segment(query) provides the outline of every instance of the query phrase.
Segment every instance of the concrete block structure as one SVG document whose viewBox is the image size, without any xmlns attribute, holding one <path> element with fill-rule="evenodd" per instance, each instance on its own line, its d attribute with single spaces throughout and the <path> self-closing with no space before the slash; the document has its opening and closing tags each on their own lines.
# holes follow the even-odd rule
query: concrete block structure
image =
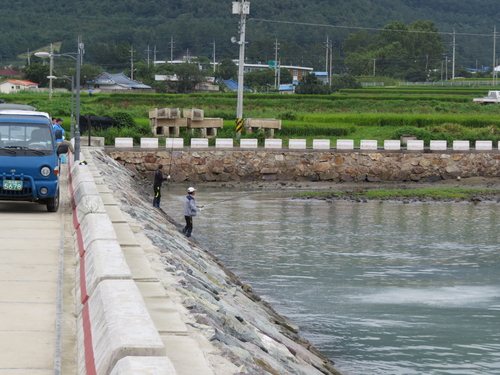
<svg viewBox="0 0 500 375">
<path fill-rule="evenodd" d="M 328 139 L 314 139 L 313 142 L 313 149 L 330 149 L 330 140 Z"/>
<path fill-rule="evenodd" d="M 446 150 L 447 148 L 447 142 L 444 140 L 431 140 L 430 143 L 430 150 L 434 151 L 439 150 Z"/>
<path fill-rule="evenodd" d="M 266 139 L 265 142 L 265 148 L 276 148 L 281 149 L 282 147 L 282 139 Z"/>
<path fill-rule="evenodd" d="M 491 140 L 487 140 L 485 141 L 476 141 L 475 144 L 475 149 L 478 150 L 492 150 L 493 148 L 493 143 Z"/>
<path fill-rule="evenodd" d="M 274 137 L 274 130 L 281 130 L 281 126 L 282 124 L 281 120 L 277 119 L 259 118 L 244 118 L 244 126 L 246 129 L 246 134 L 256 132 L 262 129 L 269 131 L 269 137 L 272 138 Z"/>
<path fill-rule="evenodd" d="M 470 142 L 468 141 L 464 141 L 454 140 L 453 143 L 453 150 L 455 150 L 468 151 L 470 148 Z"/>
<path fill-rule="evenodd" d="M 406 142 L 407 146 L 407 150 L 419 151 L 423 151 L 424 149 L 424 142 L 423 140 L 419 140 L 413 139 L 414 140 L 409 140 Z"/>
<path fill-rule="evenodd" d="M 360 143 L 360 149 L 363 150 L 377 150 L 378 146 L 378 144 L 377 140 L 361 140 Z"/>
<path fill-rule="evenodd" d="M 191 130 L 199 129 L 203 138 L 212 138 L 217 136 L 217 129 L 223 128 L 223 118 L 205 118 L 203 109 L 185 109 L 182 111 L 184 117 L 181 117 L 181 111 L 177 108 L 164 108 L 160 109 L 156 108 L 149 110 L 150 127 L 154 136 L 176 137 L 180 137 L 180 128 L 186 128 Z"/>
<path fill-rule="evenodd" d="M 157 136 L 161 136 L 170 137 L 170 136 L 179 137 L 180 133 L 180 128 L 184 127 L 184 129 L 188 127 L 188 118 L 177 118 L 173 119 L 159 118 L 150 118 L 150 125 L 153 135 Z"/>
<path fill-rule="evenodd" d="M 306 139 L 290 139 L 289 142 L 289 149 L 306 149 Z"/>
<path fill-rule="evenodd" d="M 188 129 L 194 130 L 195 129 L 199 129 L 202 137 L 207 138 L 212 138 L 217 136 L 217 129 L 223 129 L 223 118 L 205 118 L 200 121 L 193 121 L 188 118 Z"/>
<path fill-rule="evenodd" d="M 347 149 L 351 150 L 354 149 L 354 140 L 339 140 L 341 139 L 337 140 L 337 149 Z"/>
<path fill-rule="evenodd" d="M 200 109 L 183 109 L 183 117 L 195 122 L 204 120 L 204 110 Z"/>
<path fill-rule="evenodd" d="M 149 118 L 166 119 L 177 119 L 181 118 L 180 113 L 181 113 L 179 108 L 154 108 L 149 110 Z"/>
<path fill-rule="evenodd" d="M 384 149 L 387 150 L 400 150 L 401 148 L 401 141 L 399 140 L 385 140 L 384 143 Z"/>
<path fill-rule="evenodd" d="M 241 139 L 240 142 L 240 148 L 257 148 L 258 146 L 258 140 L 256 139 Z"/>
</svg>

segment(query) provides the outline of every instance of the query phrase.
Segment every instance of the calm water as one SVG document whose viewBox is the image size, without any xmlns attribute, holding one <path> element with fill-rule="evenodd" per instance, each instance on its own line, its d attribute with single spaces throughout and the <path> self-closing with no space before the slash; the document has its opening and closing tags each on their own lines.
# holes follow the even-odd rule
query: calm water
<svg viewBox="0 0 500 375">
<path fill-rule="evenodd" d="M 247 192 L 200 188 L 196 196 L 198 204 L 208 205 L 194 221 L 194 235 L 238 275 L 281 313 L 300 326 L 302 335 L 313 343 L 336 363 L 336 367 L 348 375 L 384 374 L 462 374 L 473 375 L 500 374 L 500 257 L 499 244 L 500 204 L 478 205 L 450 203 L 408 205 L 397 203 L 359 203 L 292 200 L 284 192 Z M 168 212 L 181 222 L 183 190 L 164 190 L 164 203 L 169 202 Z"/>
</svg>

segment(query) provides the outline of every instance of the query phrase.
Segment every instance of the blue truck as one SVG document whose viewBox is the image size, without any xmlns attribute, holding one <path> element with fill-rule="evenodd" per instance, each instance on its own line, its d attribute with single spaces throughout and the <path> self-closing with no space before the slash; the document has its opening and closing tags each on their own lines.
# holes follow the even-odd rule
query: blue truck
<svg viewBox="0 0 500 375">
<path fill-rule="evenodd" d="M 47 113 L 35 111 L 34 107 L 12 104 L 0 104 L 0 201 L 28 201 L 46 205 L 48 212 L 58 212 L 60 191 L 59 184 L 60 162 L 59 155 L 68 153 L 68 145 L 64 143 L 57 143 L 56 139 L 62 138 L 62 130 L 54 131 L 50 117 Z"/>
</svg>

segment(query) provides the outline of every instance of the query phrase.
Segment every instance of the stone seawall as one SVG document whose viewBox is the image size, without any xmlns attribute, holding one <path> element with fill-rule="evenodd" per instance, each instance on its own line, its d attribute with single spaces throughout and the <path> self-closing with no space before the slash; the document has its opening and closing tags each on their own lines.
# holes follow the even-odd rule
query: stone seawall
<svg viewBox="0 0 500 375">
<path fill-rule="evenodd" d="M 121 164 L 143 176 L 150 178 L 159 164 L 165 165 L 164 172 L 170 174 L 173 182 L 189 181 L 194 182 L 266 181 L 301 181 L 368 182 L 403 181 L 431 182 L 459 177 L 500 177 L 500 153 L 496 151 L 481 152 L 477 151 L 458 152 L 454 151 L 431 152 L 391 151 L 380 151 L 367 152 L 355 151 L 343 152 L 332 150 L 306 150 L 308 151 L 259 149 L 251 150 L 235 150 L 191 149 L 187 150 L 127 149 L 108 149 L 107 153 Z"/>
<path fill-rule="evenodd" d="M 169 310 L 177 311 L 185 322 L 186 330 L 174 332 L 169 328 L 171 315 L 161 316 L 158 332 L 165 343 L 166 355 L 174 363 L 176 375 L 342 375 L 333 365 L 332 361 L 325 357 L 309 342 L 299 335 L 299 329 L 287 318 L 280 315 L 266 302 L 229 270 L 220 264 L 219 260 L 197 244 L 196 237 L 187 239 L 181 231 L 182 225 L 175 223 L 164 210 L 151 208 L 152 198 L 123 167 L 98 150 L 92 151 L 92 160 L 99 172 L 99 177 L 112 192 L 113 197 L 134 233 L 141 238 L 141 245 L 149 262 L 142 262 L 135 267 L 152 274 L 147 280 L 143 277 L 135 278 L 136 282 L 152 284 L 151 278 L 158 279 L 171 302 Z M 185 334 L 197 342 L 202 352 L 197 359 L 204 358 L 211 368 L 202 372 L 196 366 L 196 358 L 191 354 L 192 346 L 185 343 Z M 109 268 L 116 262 L 110 261 L 99 268 Z M 108 312 L 116 311 L 116 305 L 108 305 Z M 99 329 L 107 325 L 98 321 L 94 325 Z M 130 252 L 130 246 L 122 246 L 124 254 Z M 108 251 L 108 247 L 101 247 L 104 256 Z M 122 371 L 112 375 L 133 373 Z M 157 374 L 167 374 L 167 372 L 149 372 Z M 177 364 L 184 358 L 183 366 Z M 142 285 L 143 290 L 150 289 Z M 146 294 L 151 298 L 151 291 Z"/>
</svg>

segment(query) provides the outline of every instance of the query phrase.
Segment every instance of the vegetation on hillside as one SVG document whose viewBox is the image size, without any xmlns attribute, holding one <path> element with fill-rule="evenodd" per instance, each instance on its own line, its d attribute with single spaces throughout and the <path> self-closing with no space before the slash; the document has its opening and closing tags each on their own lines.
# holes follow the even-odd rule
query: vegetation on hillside
<svg viewBox="0 0 500 375">
<path fill-rule="evenodd" d="M 232 14 L 231 1 L 209 0 L 180 1 L 176 0 L 112 1 L 42 1 L 26 0 L 9 2 L 0 15 L 0 28 L 3 37 L 0 43 L 0 62 L 23 65 L 27 56 L 17 57 L 55 42 L 62 42 L 60 53 L 75 52 L 77 37 L 81 36 L 85 46 L 85 62 L 100 66 L 109 71 L 124 70 L 130 67 L 131 56 L 136 61 L 169 60 L 171 55 L 176 59 L 187 55 L 204 56 L 210 59 L 238 58 L 238 46 L 229 40 L 238 34 L 238 16 Z M 385 26 L 392 23 L 398 27 L 422 27 L 427 30 L 426 21 L 434 22 L 432 28 L 448 34 L 441 34 L 445 54 L 451 57 L 453 29 L 457 31 L 457 63 L 466 67 L 490 66 L 492 53 L 492 33 L 500 5 L 492 0 L 442 0 L 432 1 L 410 0 L 340 0 L 335 2 L 319 0 L 295 0 L 285 3 L 280 0 L 252 0 L 247 25 L 247 58 L 249 62 L 266 62 L 274 59 L 275 43 L 279 42 L 279 58 L 283 64 L 310 66 L 317 70 L 325 70 L 325 43 L 328 36 L 332 49 L 333 64 L 336 74 L 344 65 L 344 59 L 349 51 L 343 49 L 343 43 L 361 28 L 366 30 L 366 38 L 371 39 Z M 383 57 L 385 52 L 379 47 L 368 57 L 375 59 Z M 440 53 L 433 48 L 429 56 L 429 62 Z M 399 49 L 393 45 L 387 52 L 393 54 Z"/>
</svg>

